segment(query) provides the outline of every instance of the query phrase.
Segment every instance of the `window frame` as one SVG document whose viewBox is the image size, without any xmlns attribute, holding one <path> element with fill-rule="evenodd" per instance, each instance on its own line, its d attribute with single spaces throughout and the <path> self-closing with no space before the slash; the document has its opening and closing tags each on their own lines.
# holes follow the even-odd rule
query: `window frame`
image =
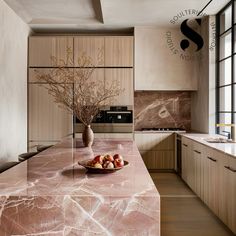
<svg viewBox="0 0 236 236">
<path fill-rule="evenodd" d="M 220 115 L 223 114 L 231 114 L 231 124 L 235 124 L 235 120 L 234 116 L 236 115 L 236 111 L 234 101 L 236 90 L 236 72 L 234 67 L 236 67 L 236 63 L 235 65 L 236 59 L 233 58 L 236 57 L 236 49 L 235 45 L 236 33 L 236 21 L 235 16 L 236 18 L 235 9 L 236 5 L 236 0 L 232 0 L 227 4 L 217 13 L 216 18 L 216 43 L 217 47 L 216 54 L 216 70 L 217 68 L 216 75 L 216 123 L 223 123 L 221 122 L 220 121 Z M 220 85 L 220 63 L 230 58 L 231 60 L 231 80 L 230 78 L 231 83 L 229 84 Z M 228 86 L 232 87 L 231 88 L 231 111 L 221 111 L 220 108 L 220 89 Z M 227 33 L 231 31 L 231 51 L 230 56 L 220 58 L 220 52 L 221 48 L 220 41 L 222 35 L 227 34 Z M 231 27 L 225 30 L 220 33 L 220 18 L 221 14 L 229 7 L 231 7 Z M 217 134 L 221 134 L 223 135 L 220 131 L 220 127 L 216 127 L 216 132 Z M 231 128 L 231 135 L 232 133 L 232 126 Z"/>
</svg>

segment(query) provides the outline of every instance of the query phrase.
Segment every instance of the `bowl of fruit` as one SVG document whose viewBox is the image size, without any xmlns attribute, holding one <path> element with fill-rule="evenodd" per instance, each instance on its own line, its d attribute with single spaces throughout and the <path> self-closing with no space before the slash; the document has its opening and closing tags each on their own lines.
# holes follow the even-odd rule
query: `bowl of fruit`
<svg viewBox="0 0 236 236">
<path fill-rule="evenodd" d="M 121 169 L 129 164 L 129 162 L 124 160 L 122 156 L 120 154 L 116 154 L 113 156 L 109 154 L 105 154 L 107 155 L 98 155 L 96 156 L 92 159 L 80 161 L 79 160 L 78 164 L 84 167 L 89 171 L 95 173 L 111 173 L 117 171 Z"/>
</svg>

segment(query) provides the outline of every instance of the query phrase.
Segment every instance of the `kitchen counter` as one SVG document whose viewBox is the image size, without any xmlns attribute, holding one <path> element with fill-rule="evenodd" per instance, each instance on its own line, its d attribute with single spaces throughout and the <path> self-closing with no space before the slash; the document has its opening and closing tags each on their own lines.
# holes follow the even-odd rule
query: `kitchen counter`
<svg viewBox="0 0 236 236">
<path fill-rule="evenodd" d="M 83 147 L 80 140 L 76 140 L 76 149 L 75 142 L 71 139 L 67 139 L 53 147 L 10 169 L 0 175 L 0 235 L 33 235 L 50 236 L 55 235 L 59 236 L 86 235 L 113 235 L 117 236 L 122 235 L 160 235 L 160 196 L 144 164 L 136 146 L 133 141 L 111 140 L 100 139 L 95 141 L 92 149 Z M 113 154 L 119 153 L 123 156 L 125 160 L 129 161 L 130 165 L 121 170 L 111 174 L 93 174 L 87 173 L 85 169 L 77 164 L 78 161 L 91 158 L 98 154 L 104 154 L 107 153 Z"/>
<path fill-rule="evenodd" d="M 181 136 L 188 138 L 204 145 L 208 147 L 210 147 L 216 150 L 220 151 L 233 157 L 236 158 L 236 143 L 210 143 L 205 140 L 205 139 L 217 137 L 223 137 L 219 135 L 215 135 L 196 133 L 181 133 Z"/>
</svg>

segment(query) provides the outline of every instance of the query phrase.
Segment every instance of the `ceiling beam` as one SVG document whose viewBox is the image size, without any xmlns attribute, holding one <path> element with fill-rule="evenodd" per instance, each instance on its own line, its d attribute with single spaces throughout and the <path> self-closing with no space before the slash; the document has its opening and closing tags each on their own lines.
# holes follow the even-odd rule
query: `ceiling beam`
<svg viewBox="0 0 236 236">
<path fill-rule="evenodd" d="M 92 0 L 92 2 L 96 18 L 98 21 L 104 24 L 103 12 L 102 11 L 101 0 Z"/>
</svg>

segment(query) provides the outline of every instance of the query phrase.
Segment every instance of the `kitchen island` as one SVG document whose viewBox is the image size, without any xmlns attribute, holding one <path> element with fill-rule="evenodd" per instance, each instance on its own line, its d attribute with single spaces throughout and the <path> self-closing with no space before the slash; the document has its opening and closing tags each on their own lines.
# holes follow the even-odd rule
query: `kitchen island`
<svg viewBox="0 0 236 236">
<path fill-rule="evenodd" d="M 95 141 L 91 149 L 83 147 L 81 140 L 66 139 L 59 143 L 53 147 L 10 169 L 0 175 L 0 235 L 8 236 L 9 235 L 71 236 L 75 235 L 112 235 L 117 236 L 122 235 L 153 235 L 157 236 L 160 235 L 160 196 L 144 164 L 136 146 L 133 141 L 99 139 Z M 120 153 L 130 164 L 121 170 L 111 174 L 95 174 L 89 173 L 82 167 L 78 165 L 78 161 L 93 158 L 95 155 L 108 153 L 113 154 Z"/>
</svg>

